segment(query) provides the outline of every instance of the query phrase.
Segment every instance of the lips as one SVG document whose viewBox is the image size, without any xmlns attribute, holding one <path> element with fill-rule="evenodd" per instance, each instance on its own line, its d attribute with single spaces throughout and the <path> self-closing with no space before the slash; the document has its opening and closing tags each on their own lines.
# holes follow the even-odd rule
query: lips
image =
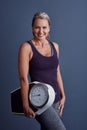
<svg viewBox="0 0 87 130">
<path fill-rule="evenodd" d="M 39 37 L 43 37 L 45 35 L 41 34 L 38 34 Z"/>
<path fill-rule="evenodd" d="M 44 34 L 38 34 L 39 37 L 44 37 L 46 35 Z"/>
</svg>

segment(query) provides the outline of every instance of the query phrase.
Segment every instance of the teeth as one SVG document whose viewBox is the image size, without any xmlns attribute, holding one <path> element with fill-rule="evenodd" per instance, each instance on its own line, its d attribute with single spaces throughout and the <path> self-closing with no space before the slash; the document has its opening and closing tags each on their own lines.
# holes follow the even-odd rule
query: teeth
<svg viewBox="0 0 87 130">
<path fill-rule="evenodd" d="M 38 35 L 40 36 L 38 37 L 44 37 L 42 36 Z"/>
<path fill-rule="evenodd" d="M 44 36 L 41 34 L 37 35 L 40 36 Z"/>
<path fill-rule="evenodd" d="M 40 35 L 38 36 L 42 36 L 44 35 Z"/>
</svg>

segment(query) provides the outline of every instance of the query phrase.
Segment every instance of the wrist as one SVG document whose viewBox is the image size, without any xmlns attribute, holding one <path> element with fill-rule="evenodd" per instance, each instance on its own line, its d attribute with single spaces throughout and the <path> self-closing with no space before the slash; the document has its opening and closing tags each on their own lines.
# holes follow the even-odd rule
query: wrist
<svg viewBox="0 0 87 130">
<path fill-rule="evenodd" d="M 66 100 L 66 97 L 64 93 L 62 96 L 61 94 L 61 98 L 65 100 Z"/>
<path fill-rule="evenodd" d="M 28 102 L 24 102 L 23 104 L 23 108 L 25 108 L 29 107 L 29 103 Z"/>
</svg>

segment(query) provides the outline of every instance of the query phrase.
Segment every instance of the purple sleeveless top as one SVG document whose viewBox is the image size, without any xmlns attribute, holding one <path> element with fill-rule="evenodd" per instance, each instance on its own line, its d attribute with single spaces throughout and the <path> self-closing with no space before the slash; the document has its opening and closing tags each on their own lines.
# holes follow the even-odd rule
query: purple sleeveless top
<svg viewBox="0 0 87 130">
<path fill-rule="evenodd" d="M 33 56 L 29 63 L 29 72 L 31 80 L 31 82 L 36 81 L 46 83 L 51 85 L 54 89 L 56 93 L 56 97 L 54 102 L 56 102 L 60 100 L 60 91 L 58 86 L 57 77 L 57 69 L 59 62 L 57 55 L 57 53 L 53 44 L 54 43 L 49 42 L 49 43 L 51 46 L 54 52 L 54 54 L 52 56 L 48 57 L 44 56 L 40 53 L 39 52 L 35 47 L 31 40 L 27 42 L 31 45 L 33 53 Z"/>
</svg>

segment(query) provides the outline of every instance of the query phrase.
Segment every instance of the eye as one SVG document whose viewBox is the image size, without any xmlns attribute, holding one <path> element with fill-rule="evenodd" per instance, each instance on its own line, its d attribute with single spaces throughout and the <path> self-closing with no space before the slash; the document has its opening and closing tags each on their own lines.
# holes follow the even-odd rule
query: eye
<svg viewBox="0 0 87 130">
<path fill-rule="evenodd" d="M 36 25 L 35 29 L 39 29 L 41 27 L 37 26 Z"/>
<path fill-rule="evenodd" d="M 48 27 L 44 26 L 43 29 L 46 29 Z"/>
</svg>

